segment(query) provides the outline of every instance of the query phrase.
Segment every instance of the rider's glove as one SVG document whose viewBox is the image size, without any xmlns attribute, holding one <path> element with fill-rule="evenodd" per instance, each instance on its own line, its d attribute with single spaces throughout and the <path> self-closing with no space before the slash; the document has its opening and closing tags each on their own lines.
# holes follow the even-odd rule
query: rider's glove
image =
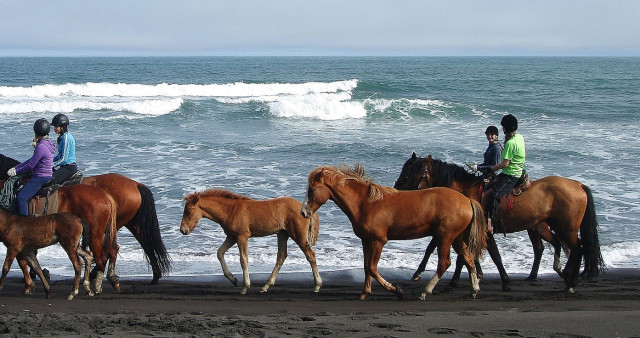
<svg viewBox="0 0 640 338">
<path fill-rule="evenodd" d="M 7 171 L 7 175 L 10 177 L 15 176 L 17 174 L 16 171 L 15 167 L 12 168 Z"/>
</svg>

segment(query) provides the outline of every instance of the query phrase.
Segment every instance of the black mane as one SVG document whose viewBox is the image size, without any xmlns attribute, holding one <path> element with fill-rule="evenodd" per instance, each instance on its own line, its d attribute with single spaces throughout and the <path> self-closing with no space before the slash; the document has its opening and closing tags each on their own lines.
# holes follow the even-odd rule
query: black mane
<svg viewBox="0 0 640 338">
<path fill-rule="evenodd" d="M 21 162 L 6 156 L 2 154 L 0 154 L 0 180 L 5 181 L 8 179 L 7 172 L 10 169 L 14 167 Z"/>
<path fill-rule="evenodd" d="M 431 175 L 432 185 L 442 187 L 451 187 L 455 181 L 462 182 L 472 182 L 474 183 L 482 178 L 473 174 L 468 173 L 463 167 L 431 158 L 431 165 L 433 168 L 433 174 Z M 421 159 L 424 164 L 425 159 Z"/>
</svg>

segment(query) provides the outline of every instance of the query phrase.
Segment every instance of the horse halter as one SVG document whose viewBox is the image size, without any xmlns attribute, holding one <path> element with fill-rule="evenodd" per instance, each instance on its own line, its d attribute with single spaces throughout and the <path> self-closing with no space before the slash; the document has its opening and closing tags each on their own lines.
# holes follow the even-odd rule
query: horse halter
<svg viewBox="0 0 640 338">
<path fill-rule="evenodd" d="M 429 178 L 428 167 L 427 167 L 422 170 L 422 172 L 421 177 L 419 181 L 417 186 L 417 190 L 423 189 L 426 188 L 432 188 L 433 186 L 431 183 Z M 422 187 L 421 185 L 424 181 L 426 183 L 426 187 Z"/>
</svg>

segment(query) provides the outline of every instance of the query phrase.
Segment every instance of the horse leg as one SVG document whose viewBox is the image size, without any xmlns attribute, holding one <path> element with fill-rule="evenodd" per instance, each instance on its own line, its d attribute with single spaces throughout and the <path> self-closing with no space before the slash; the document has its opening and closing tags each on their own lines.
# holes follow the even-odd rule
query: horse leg
<svg viewBox="0 0 640 338">
<path fill-rule="evenodd" d="M 468 270 L 471 283 L 472 291 L 472 297 L 475 299 L 480 289 L 475 266 L 475 259 L 473 255 L 469 251 L 467 246 L 462 237 L 458 237 L 453 244 L 454 249 L 458 255 L 457 264 L 461 263 L 466 266 Z"/>
<path fill-rule="evenodd" d="M 64 245 L 63 247 L 67 253 L 68 256 L 73 266 L 74 272 L 74 282 L 73 286 L 72 291 L 66 299 L 71 300 L 78 295 L 78 291 L 79 287 L 81 274 L 83 265 L 81 259 L 79 255 L 78 249 L 80 248 L 80 244 L 76 244 L 76 250 L 73 250 L 73 246 Z"/>
<path fill-rule="evenodd" d="M 224 256 L 227 250 L 236 244 L 236 240 L 228 236 L 223 243 L 217 251 L 217 257 L 221 265 L 224 275 L 234 286 L 238 286 L 238 281 L 229 270 L 225 261 Z"/>
<path fill-rule="evenodd" d="M 424 290 L 419 298 L 421 300 L 425 300 L 427 295 L 431 295 L 435 287 L 439 281 L 446 270 L 447 270 L 451 263 L 450 260 L 450 243 L 441 243 L 438 247 L 438 266 L 436 272 L 428 284 L 426 285 Z"/>
<path fill-rule="evenodd" d="M 382 287 L 388 291 L 393 292 L 401 298 L 402 296 L 402 288 L 393 285 L 384 279 L 379 273 L 377 269 L 377 265 L 379 261 L 383 247 L 385 244 L 385 242 L 378 240 L 370 241 L 371 258 L 370 267 L 370 274 Z"/>
<path fill-rule="evenodd" d="M 413 273 L 412 280 L 416 281 L 420 279 L 421 277 L 421 273 L 425 271 L 426 267 L 426 265 L 430 256 L 436 248 L 436 244 L 432 239 L 429 243 L 425 251 L 423 258 L 414 274 Z"/>
<path fill-rule="evenodd" d="M 528 235 L 533 247 L 534 255 L 534 259 L 531 271 L 529 275 L 524 281 L 536 281 L 538 273 L 540 263 L 544 249 L 543 245 L 542 240 L 534 230 L 527 230 Z"/>
<path fill-rule="evenodd" d="M 567 263 L 564 270 L 564 276 L 566 291 L 572 294 L 575 293 L 575 288 L 577 284 L 580 266 L 582 261 L 582 248 L 579 244 L 571 250 Z"/>
<path fill-rule="evenodd" d="M 262 293 L 266 293 L 270 287 L 270 286 L 274 285 L 275 281 L 280 269 L 287 257 L 287 243 L 289 236 L 286 231 L 281 231 L 277 233 L 278 247 L 277 258 L 276 263 L 272 272 L 267 282 L 263 287 L 260 292 Z"/>
<path fill-rule="evenodd" d="M 456 260 L 456 264 L 455 268 L 454 273 L 449 283 L 450 286 L 456 288 L 458 287 L 462 268 L 464 265 L 464 258 L 461 256 L 459 254 Z"/>
<path fill-rule="evenodd" d="M 49 299 L 51 298 L 51 294 L 50 287 L 49 283 L 45 277 L 44 278 L 43 272 L 36 257 L 36 256 L 35 252 L 30 252 L 25 254 L 25 259 L 26 257 L 27 261 L 33 270 L 35 270 L 37 275 L 38 275 L 42 282 L 45 290 L 46 298 Z"/>
<path fill-rule="evenodd" d="M 300 248 L 303 252 L 308 262 L 310 263 L 314 280 L 315 287 L 313 292 L 319 292 L 322 285 L 322 281 L 317 267 L 316 258 L 315 252 L 309 244 L 305 238 L 303 241 L 297 243 Z"/>
<path fill-rule="evenodd" d="M 107 280 L 109 280 L 113 288 L 119 293 L 120 289 L 119 277 L 115 274 L 115 266 L 117 257 L 119 250 L 119 246 L 115 241 L 112 243 L 112 247 L 109 253 L 109 263 L 107 273 Z"/>
<path fill-rule="evenodd" d="M 363 249 L 364 267 L 364 271 L 365 279 L 364 284 L 363 291 L 360 296 L 360 300 L 364 300 L 367 296 L 371 294 L 371 249 L 368 240 L 361 239 Z"/>
<path fill-rule="evenodd" d="M 502 284 L 502 291 L 511 291 L 510 283 L 510 279 L 503 265 L 499 251 L 497 245 L 495 241 L 494 234 L 487 232 L 486 243 L 487 241 L 487 250 L 492 260 L 496 266 L 499 272 Z"/>
<path fill-rule="evenodd" d="M 241 291 L 242 296 L 246 293 L 250 286 L 250 279 L 248 271 L 248 237 L 241 236 L 237 238 L 237 242 L 240 256 L 240 261 L 243 272 L 243 287 Z"/>
<path fill-rule="evenodd" d="M 25 287 L 24 294 L 27 295 L 32 294 L 35 290 L 35 283 L 34 281 L 30 275 L 27 261 L 25 257 L 24 257 L 22 253 L 19 253 L 16 258 L 24 277 Z M 35 275 L 35 270 L 34 273 Z"/>
<path fill-rule="evenodd" d="M 83 259 L 85 266 L 85 272 L 83 281 L 83 285 L 86 291 L 89 296 L 94 296 L 94 294 L 90 287 L 90 274 L 91 266 L 93 262 L 93 256 L 91 252 L 85 250 L 80 246 L 78 246 L 76 251 L 77 255 Z"/>
<path fill-rule="evenodd" d="M 2 275 L 0 278 L 0 291 L 4 290 L 3 289 L 5 280 L 8 273 L 11 265 L 16 256 L 18 255 L 19 251 L 15 249 L 10 249 L 8 246 L 5 260 L 2 269 Z"/>
</svg>

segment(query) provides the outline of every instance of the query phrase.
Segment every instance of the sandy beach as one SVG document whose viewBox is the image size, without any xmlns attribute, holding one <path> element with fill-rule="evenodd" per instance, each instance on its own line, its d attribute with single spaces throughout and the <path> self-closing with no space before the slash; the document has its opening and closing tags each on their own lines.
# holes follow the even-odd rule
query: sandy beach
<svg viewBox="0 0 640 338">
<path fill-rule="evenodd" d="M 53 299 L 46 299 L 40 282 L 35 293 L 28 296 L 22 294 L 23 286 L 19 278 L 8 279 L 0 296 L 0 334 L 17 337 L 61 335 L 70 337 L 103 336 L 158 336 L 167 337 L 220 336 L 272 337 L 289 335 L 294 336 L 402 337 L 419 336 L 493 337 L 497 336 L 528 337 L 535 336 L 558 337 L 627 337 L 640 335 L 640 272 L 633 270 L 608 270 L 595 282 L 581 283 L 576 294 L 566 294 L 561 278 L 547 274 L 535 282 L 525 282 L 522 275 L 512 276 L 513 292 L 502 292 L 499 276 L 489 275 L 481 283 L 482 289 L 476 300 L 471 298 L 468 280 L 463 279 L 459 288 L 448 288 L 448 277 L 437 286 L 434 293 L 423 302 L 417 299 L 431 274 L 427 272 L 420 281 L 410 282 L 411 271 L 381 271 L 383 275 L 404 289 L 404 298 L 400 299 L 374 283 L 372 295 L 365 301 L 358 300 L 362 285 L 362 272 L 357 270 L 321 273 L 325 283 L 319 293 L 313 293 L 311 274 L 283 274 L 267 294 L 258 292 L 268 276 L 259 274 L 252 275 L 252 286 L 247 295 L 239 295 L 240 289 L 219 276 L 205 276 L 196 278 L 170 277 L 161 280 L 160 285 L 148 285 L 146 280 L 121 278 L 122 290 L 118 295 L 107 283 L 103 294 L 91 297 L 82 294 L 72 301 L 65 299 L 71 287 L 71 279 L 54 280 L 52 287 Z"/>
</svg>

